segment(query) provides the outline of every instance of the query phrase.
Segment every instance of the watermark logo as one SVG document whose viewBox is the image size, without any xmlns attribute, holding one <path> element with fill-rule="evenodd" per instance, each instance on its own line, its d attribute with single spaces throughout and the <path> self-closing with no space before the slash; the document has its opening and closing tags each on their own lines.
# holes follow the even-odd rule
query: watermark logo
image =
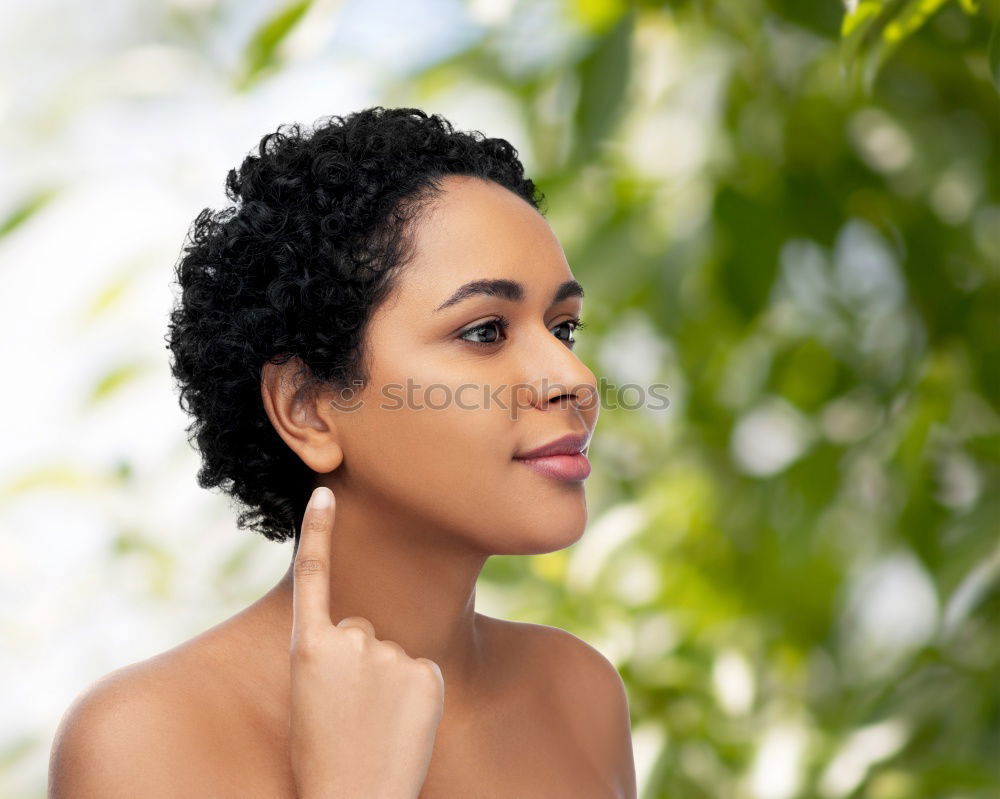
<svg viewBox="0 0 1000 799">
<path fill-rule="evenodd" d="M 591 383 L 566 386 L 543 379 L 539 385 L 525 383 L 492 385 L 488 384 L 464 383 L 457 386 L 443 383 L 421 384 L 410 379 L 405 383 L 384 383 L 377 395 L 380 410 L 444 410 L 456 407 L 462 410 L 488 410 L 496 408 L 510 412 L 515 420 L 519 412 L 536 406 L 541 398 L 556 396 L 559 407 L 591 410 L 599 405 L 603 409 L 613 409 L 663 411 L 671 404 L 665 392 L 670 386 L 661 382 L 645 385 L 630 383 L 619 386 L 602 378 L 597 386 Z M 330 402 L 330 406 L 339 412 L 353 412 L 361 409 L 366 402 L 362 398 L 362 381 L 355 380 L 352 387 L 343 388 Z"/>
</svg>

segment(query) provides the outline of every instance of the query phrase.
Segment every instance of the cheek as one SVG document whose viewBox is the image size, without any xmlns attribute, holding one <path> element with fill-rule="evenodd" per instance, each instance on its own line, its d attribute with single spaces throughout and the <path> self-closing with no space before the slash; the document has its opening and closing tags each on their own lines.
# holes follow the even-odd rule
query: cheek
<svg viewBox="0 0 1000 799">
<path fill-rule="evenodd" d="M 515 446 L 511 424 L 502 411 L 481 408 L 459 407 L 445 390 L 433 389 L 402 401 L 381 399 L 380 406 L 371 412 L 365 424 L 366 435 L 363 447 L 373 457 L 369 467 L 380 470 L 383 476 L 376 479 L 402 485 L 414 484 L 430 502 L 440 501 L 441 497 L 451 497 L 455 500 L 470 494 L 482 496 L 484 491 L 498 491 L 508 470 L 511 453 Z M 466 401 L 466 406 L 479 404 Z"/>
<path fill-rule="evenodd" d="M 463 408 L 441 388 L 414 394 L 411 399 L 379 397 L 374 407 L 366 407 L 360 447 L 354 460 L 356 474 L 363 474 L 365 489 L 377 502 L 402 508 L 405 514 L 424 519 L 437 530 L 446 531 L 492 554 L 527 554 L 552 551 L 570 545 L 582 535 L 587 517 L 585 496 L 582 484 L 567 484 L 544 477 L 511 460 L 518 443 L 519 422 L 512 418 L 510 407 L 486 406 L 480 395 L 468 389 L 462 396 Z"/>
</svg>

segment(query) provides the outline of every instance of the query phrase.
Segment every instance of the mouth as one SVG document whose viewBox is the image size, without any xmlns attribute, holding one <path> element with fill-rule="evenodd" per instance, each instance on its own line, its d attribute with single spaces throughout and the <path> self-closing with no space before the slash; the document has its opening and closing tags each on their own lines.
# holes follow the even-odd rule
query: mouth
<svg viewBox="0 0 1000 799">
<path fill-rule="evenodd" d="M 514 460 L 523 464 L 545 476 L 566 481 L 581 481 L 587 478 L 591 471 L 591 465 L 586 454 L 586 448 L 589 443 L 589 436 L 586 432 L 581 434 L 570 434 L 515 456 Z"/>
<path fill-rule="evenodd" d="M 552 455 L 527 459 L 519 458 L 514 459 L 541 474 L 548 477 L 566 481 L 581 481 L 587 478 L 591 471 L 591 465 L 586 455 L 581 452 L 573 455 Z"/>
<path fill-rule="evenodd" d="M 570 433 L 530 450 L 515 454 L 514 459 L 533 459 L 541 457 L 560 455 L 575 455 L 581 453 L 589 443 L 589 434 L 585 431 L 581 433 Z"/>
</svg>

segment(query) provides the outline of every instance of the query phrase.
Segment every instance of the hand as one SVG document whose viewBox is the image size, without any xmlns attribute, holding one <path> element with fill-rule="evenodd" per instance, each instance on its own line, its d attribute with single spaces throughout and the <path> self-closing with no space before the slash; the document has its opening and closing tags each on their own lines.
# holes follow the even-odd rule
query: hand
<svg viewBox="0 0 1000 799">
<path fill-rule="evenodd" d="M 322 799 L 368 797 L 375 799 L 417 799 L 427 773 L 444 701 L 444 681 L 438 664 L 426 658 L 410 658 L 396 642 L 376 639 L 373 626 L 365 617 L 350 616 L 333 625 L 329 607 L 329 585 L 331 540 L 336 512 L 334 495 L 327 487 L 316 488 L 306 510 L 293 566 L 293 619 L 290 650 L 291 660 L 290 758 L 298 796 L 302 799 Z"/>
</svg>

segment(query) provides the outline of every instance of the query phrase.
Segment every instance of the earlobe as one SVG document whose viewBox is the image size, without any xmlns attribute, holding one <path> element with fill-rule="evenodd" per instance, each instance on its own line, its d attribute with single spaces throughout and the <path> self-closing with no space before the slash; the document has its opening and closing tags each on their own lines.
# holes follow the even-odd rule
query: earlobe
<svg viewBox="0 0 1000 799">
<path fill-rule="evenodd" d="M 326 474 L 337 468 L 344 458 L 333 414 L 327 412 L 321 394 L 301 382 L 302 362 L 297 356 L 282 364 L 267 361 L 261 369 L 261 396 L 264 409 L 276 432 L 310 469 L 317 473 Z"/>
</svg>

